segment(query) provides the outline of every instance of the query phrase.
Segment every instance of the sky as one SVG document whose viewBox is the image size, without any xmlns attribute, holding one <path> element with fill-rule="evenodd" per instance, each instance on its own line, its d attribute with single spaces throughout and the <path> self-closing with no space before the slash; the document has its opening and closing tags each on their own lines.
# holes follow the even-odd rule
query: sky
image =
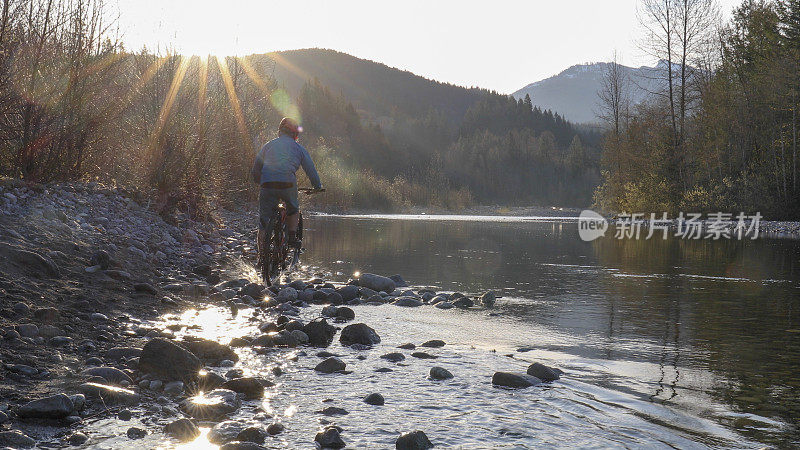
<svg viewBox="0 0 800 450">
<path fill-rule="evenodd" d="M 638 0 L 496 0 L 492 1 L 450 0 L 298 0 L 284 1 L 262 0 L 109 0 L 107 4 L 116 14 L 120 37 L 128 49 L 137 50 L 145 46 L 152 50 L 168 48 L 186 54 L 226 56 L 315 47 L 333 49 L 409 71 L 422 76 L 467 87 L 476 86 L 509 94 L 535 81 L 549 77 L 575 64 L 610 60 L 616 50 L 623 64 L 634 66 L 655 64 L 636 45 L 640 30 L 636 14 Z M 741 0 L 717 0 L 726 18 Z"/>
</svg>

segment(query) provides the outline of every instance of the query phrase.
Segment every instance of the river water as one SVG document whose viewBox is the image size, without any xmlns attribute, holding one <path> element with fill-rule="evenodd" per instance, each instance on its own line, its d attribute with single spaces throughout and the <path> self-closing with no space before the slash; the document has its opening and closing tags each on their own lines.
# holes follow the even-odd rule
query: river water
<svg viewBox="0 0 800 450">
<path fill-rule="evenodd" d="M 344 282 L 356 271 L 401 275 L 413 286 L 475 295 L 490 289 L 503 293 L 494 309 L 442 310 L 431 307 L 355 306 L 356 320 L 374 327 L 383 341 L 372 350 L 356 351 L 335 342 L 328 350 L 341 356 L 352 374 L 315 374 L 316 349 L 261 355 L 237 348 L 245 374 L 267 377 L 277 382 L 262 401 L 248 401 L 235 417 L 248 423 L 281 421 L 286 432 L 266 440 L 268 447 L 310 448 L 316 431 L 331 421 L 339 424 L 349 448 L 392 448 L 399 433 L 421 429 L 440 448 L 665 448 L 792 447 L 800 443 L 800 241 L 788 239 L 726 240 L 617 240 L 611 236 L 591 242 L 580 241 L 574 220 L 516 218 L 381 216 L 312 216 L 308 218 L 303 263 L 332 272 L 332 279 Z M 255 334 L 255 325 L 246 309 L 233 318 L 228 311 L 212 308 L 167 319 L 179 323 L 202 324 L 202 335 L 226 343 L 231 337 Z M 561 380 L 522 390 L 508 390 L 490 385 L 494 371 L 523 371 L 534 360 L 566 371 Z M 425 350 L 439 358 L 422 361 L 395 347 L 405 342 L 420 343 L 432 339 L 444 339 L 446 347 Z M 132 445 L 111 419 L 94 427 L 108 433 L 101 446 Z M 456 378 L 435 382 L 426 377 L 433 365 L 446 367 Z M 361 399 L 374 391 L 387 398 L 384 407 L 366 405 Z M 379 357 L 392 350 L 406 353 L 406 360 L 394 365 Z M 349 415 L 329 417 L 318 412 L 330 405 L 346 409 Z M 147 447 L 172 447 L 155 434 L 140 442 Z M 304 320 L 319 316 L 320 306 L 303 309 Z M 184 448 L 213 448 L 202 437 Z M 281 366 L 283 375 L 273 376 L 274 366 Z M 377 368 L 391 368 L 392 372 L 378 373 Z"/>
</svg>

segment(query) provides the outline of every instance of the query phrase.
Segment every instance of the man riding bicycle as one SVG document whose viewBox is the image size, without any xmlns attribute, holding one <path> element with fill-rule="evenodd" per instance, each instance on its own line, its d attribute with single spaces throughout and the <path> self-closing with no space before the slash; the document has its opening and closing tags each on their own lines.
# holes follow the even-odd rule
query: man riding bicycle
<svg viewBox="0 0 800 450">
<path fill-rule="evenodd" d="M 297 140 L 302 130 L 296 120 L 287 117 L 282 119 L 278 128 L 279 136 L 265 144 L 257 153 L 252 170 L 253 181 L 261 186 L 259 196 L 259 231 L 258 242 L 262 243 L 262 233 L 264 233 L 272 215 L 281 200 L 285 203 L 287 213 L 286 220 L 289 245 L 295 248 L 300 248 L 301 244 L 297 235 L 299 220 L 299 210 L 298 191 L 296 175 L 297 170 L 301 165 L 315 190 L 322 189 L 320 178 L 309 153 Z"/>
</svg>

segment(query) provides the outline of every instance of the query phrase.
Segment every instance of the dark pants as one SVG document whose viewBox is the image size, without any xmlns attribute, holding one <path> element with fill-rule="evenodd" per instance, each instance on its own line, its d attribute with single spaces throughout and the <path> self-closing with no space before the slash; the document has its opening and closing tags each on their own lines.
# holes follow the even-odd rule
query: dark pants
<svg viewBox="0 0 800 450">
<path fill-rule="evenodd" d="M 295 184 L 287 188 L 281 188 L 269 187 L 268 183 L 267 186 L 262 185 L 259 195 L 259 206 L 260 228 L 266 228 L 278 205 L 282 199 L 285 204 L 288 216 L 299 212 L 298 188 Z"/>
</svg>

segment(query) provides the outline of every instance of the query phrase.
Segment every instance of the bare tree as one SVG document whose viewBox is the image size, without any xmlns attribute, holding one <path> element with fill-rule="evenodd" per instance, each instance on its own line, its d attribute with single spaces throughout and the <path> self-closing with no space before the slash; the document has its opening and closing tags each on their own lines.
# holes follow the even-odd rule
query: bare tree
<svg viewBox="0 0 800 450">
<path fill-rule="evenodd" d="M 623 68 L 618 62 L 618 56 L 615 50 L 613 60 L 607 66 L 602 81 L 601 88 L 598 94 L 601 110 L 599 115 L 608 125 L 617 137 L 622 131 L 623 125 L 623 121 L 627 116 L 630 105 L 629 92 L 629 80 Z"/>
</svg>

